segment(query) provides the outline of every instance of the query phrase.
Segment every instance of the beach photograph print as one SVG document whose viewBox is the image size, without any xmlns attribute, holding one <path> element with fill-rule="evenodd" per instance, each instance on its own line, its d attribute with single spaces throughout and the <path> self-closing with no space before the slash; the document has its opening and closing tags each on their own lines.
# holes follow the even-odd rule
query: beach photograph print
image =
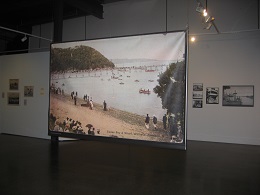
<svg viewBox="0 0 260 195">
<path fill-rule="evenodd" d="M 254 86 L 252 85 L 226 85 L 228 86 L 223 86 L 223 96 L 222 105 L 225 106 L 230 106 L 253 107 L 254 105 Z"/>
<path fill-rule="evenodd" d="M 186 41 L 186 32 L 173 32 L 165 34 L 153 34 L 81 41 L 75 42 L 56 43 L 51 45 L 50 76 L 50 95 L 49 118 L 49 135 L 60 135 L 68 137 L 78 137 L 84 139 L 112 138 L 130 141 L 143 141 L 155 143 L 165 143 L 171 147 L 175 145 L 185 145 L 185 132 L 186 72 L 186 61 L 185 57 Z"/>
</svg>

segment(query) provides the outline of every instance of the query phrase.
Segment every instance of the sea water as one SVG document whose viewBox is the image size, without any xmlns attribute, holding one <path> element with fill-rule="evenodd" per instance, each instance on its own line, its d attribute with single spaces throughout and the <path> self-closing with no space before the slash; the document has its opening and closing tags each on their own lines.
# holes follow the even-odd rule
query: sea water
<svg viewBox="0 0 260 195">
<path fill-rule="evenodd" d="M 118 68 L 110 70 L 102 70 L 75 72 L 69 72 L 62 74 L 51 74 L 51 83 L 63 90 L 67 94 L 71 94 L 71 92 L 77 92 L 78 97 L 82 98 L 86 95 L 95 102 L 102 105 L 105 100 L 108 108 L 114 108 L 145 116 L 147 113 L 151 117 L 156 114 L 158 120 L 162 120 L 163 115 L 166 113 L 166 109 L 162 109 L 162 103 L 161 98 L 156 96 L 158 95 L 153 92 L 153 89 L 158 83 L 159 74 L 165 71 L 168 65 L 153 65 L 155 66 L 143 67 L 145 66 L 139 67 L 130 66 L 133 68 Z M 139 93 L 140 88 L 151 91 L 150 94 Z"/>
</svg>

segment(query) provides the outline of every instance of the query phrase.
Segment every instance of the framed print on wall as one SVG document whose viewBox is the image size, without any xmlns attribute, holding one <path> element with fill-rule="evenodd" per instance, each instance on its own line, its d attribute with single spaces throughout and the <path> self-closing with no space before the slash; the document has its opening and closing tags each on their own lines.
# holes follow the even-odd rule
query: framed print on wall
<svg viewBox="0 0 260 195">
<path fill-rule="evenodd" d="M 77 138 L 81 139 L 119 142 L 136 143 L 160 147 L 186 149 L 186 51 L 186 31 L 176 32 L 160 33 L 130 36 L 99 39 L 74 42 L 57 43 L 51 44 L 50 67 L 50 95 L 49 118 L 49 136 L 55 136 Z"/>
<path fill-rule="evenodd" d="M 206 90 L 206 104 L 218 104 L 219 102 L 219 88 L 217 87 L 207 87 Z"/>
<path fill-rule="evenodd" d="M 18 92 L 9 92 L 8 91 L 7 96 L 8 105 L 14 105 L 18 106 L 20 101 L 20 93 Z"/>
<path fill-rule="evenodd" d="M 193 91 L 203 91 L 203 83 L 193 83 Z"/>
<path fill-rule="evenodd" d="M 225 85 L 227 86 L 223 86 L 223 96 L 222 105 L 225 106 L 229 106 L 248 107 L 253 107 L 254 105 L 254 86 L 252 85 Z"/>
<path fill-rule="evenodd" d="M 24 97 L 33 97 L 34 91 L 34 86 L 24 86 Z"/>
<path fill-rule="evenodd" d="M 9 90 L 18 90 L 19 88 L 19 79 L 9 79 Z"/>
</svg>

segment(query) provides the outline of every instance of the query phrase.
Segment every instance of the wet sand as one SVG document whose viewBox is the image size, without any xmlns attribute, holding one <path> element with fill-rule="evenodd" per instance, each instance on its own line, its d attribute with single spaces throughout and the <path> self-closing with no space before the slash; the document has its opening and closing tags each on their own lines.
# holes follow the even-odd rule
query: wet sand
<svg viewBox="0 0 260 195">
<path fill-rule="evenodd" d="M 145 116 L 142 116 L 128 112 L 112 108 L 107 111 L 103 111 L 103 106 L 94 102 L 94 107 L 92 111 L 89 107 L 81 106 L 87 102 L 80 98 L 77 99 L 77 103 L 78 104 L 74 105 L 74 100 L 68 95 L 55 94 L 51 93 L 50 102 L 50 113 L 57 117 L 60 122 L 63 122 L 67 117 L 77 121 L 81 122 L 83 128 L 83 132 L 87 134 L 88 128 L 85 126 L 88 124 L 92 124 L 95 129 L 95 135 L 98 136 L 114 137 L 130 139 L 143 140 L 165 142 L 170 142 L 170 136 L 168 131 L 163 129 L 162 121 L 158 118 L 157 129 L 154 128 L 152 122 L 152 116 L 150 116 L 150 120 L 149 129 L 146 129 L 144 124 Z M 97 130 L 100 130 L 100 134 L 96 134 Z"/>
</svg>

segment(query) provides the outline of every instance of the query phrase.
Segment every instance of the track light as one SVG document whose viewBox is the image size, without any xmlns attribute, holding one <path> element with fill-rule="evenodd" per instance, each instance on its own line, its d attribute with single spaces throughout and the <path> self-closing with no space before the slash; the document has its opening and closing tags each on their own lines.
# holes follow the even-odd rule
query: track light
<svg viewBox="0 0 260 195">
<path fill-rule="evenodd" d="M 203 14 L 204 10 L 204 9 L 200 2 L 199 1 L 196 9 L 197 13 L 198 12 L 202 14 Z"/>
<path fill-rule="evenodd" d="M 208 23 L 209 23 L 215 20 L 215 18 L 211 16 L 209 16 L 205 18 L 205 22 Z"/>
<path fill-rule="evenodd" d="M 20 40 L 23 42 L 25 42 L 27 40 L 27 36 L 25 34 L 24 37 Z"/>
<path fill-rule="evenodd" d="M 209 23 L 208 24 L 204 29 L 209 30 L 213 24 L 211 22 Z"/>
</svg>

